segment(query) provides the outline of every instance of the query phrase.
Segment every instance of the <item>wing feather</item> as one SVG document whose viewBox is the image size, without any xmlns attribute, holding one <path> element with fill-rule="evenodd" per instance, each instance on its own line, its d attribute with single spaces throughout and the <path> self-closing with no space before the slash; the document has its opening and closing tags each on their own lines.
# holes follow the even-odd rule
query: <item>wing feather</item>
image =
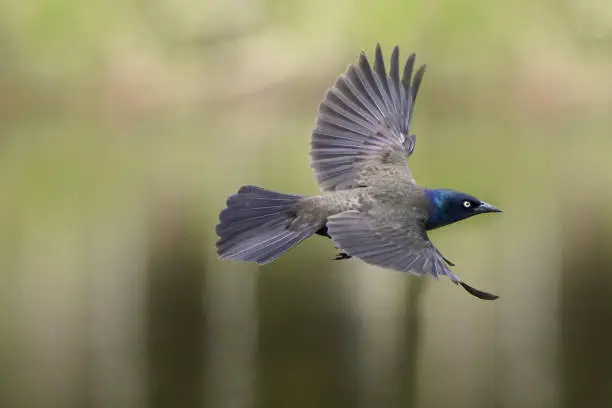
<svg viewBox="0 0 612 408">
<path fill-rule="evenodd" d="M 360 259 L 367 263 L 394 270 L 422 275 L 428 274 L 436 278 L 441 275 L 447 276 L 454 282 L 460 282 L 459 278 L 447 267 L 443 258 L 428 238 L 423 226 L 416 220 L 410 222 L 408 217 L 387 218 L 357 211 L 348 211 L 329 217 L 327 224 L 328 232 L 336 244 L 344 251 L 350 255 Z"/>
<path fill-rule="evenodd" d="M 403 272 L 408 272 L 418 275 L 430 275 L 437 279 L 441 276 L 446 276 L 454 283 L 462 287 L 473 296 L 486 300 L 496 300 L 498 296 L 475 288 L 467 284 L 451 271 L 449 266 L 454 265 L 444 257 L 428 238 L 424 226 L 420 221 L 405 214 L 389 211 L 383 213 L 367 213 L 353 210 L 331 216 L 327 222 L 327 231 L 331 238 L 342 251 L 350 256 L 358 258 L 369 264 Z"/>
<path fill-rule="evenodd" d="M 313 131 L 311 143 L 311 162 L 318 182 L 323 190 L 337 190 L 355 187 L 364 168 L 369 164 L 386 164 L 402 166 L 405 179 L 413 180 L 407 165 L 407 158 L 414 151 L 415 139 L 414 135 L 409 135 L 410 125 L 414 103 L 424 72 L 424 66 L 418 69 L 413 80 L 414 53 L 407 59 L 401 81 L 399 69 L 399 48 L 395 47 L 391 55 L 388 74 L 381 48 L 378 44 L 375 50 L 374 61 L 371 65 L 363 51 L 356 64 L 351 64 L 326 93 L 324 99 L 319 108 L 316 126 Z"/>
</svg>

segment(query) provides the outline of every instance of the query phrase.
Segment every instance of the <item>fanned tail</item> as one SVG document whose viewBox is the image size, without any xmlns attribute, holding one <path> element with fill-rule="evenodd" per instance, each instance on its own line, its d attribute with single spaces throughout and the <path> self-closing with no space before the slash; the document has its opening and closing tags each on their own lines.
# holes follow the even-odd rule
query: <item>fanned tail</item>
<svg viewBox="0 0 612 408">
<path fill-rule="evenodd" d="M 302 241 L 312 235 L 315 231 L 298 231 L 288 228 L 295 217 L 294 206 L 303 196 L 284 194 L 253 186 L 243 186 L 237 193 L 229 197 L 227 201 L 227 207 L 220 214 L 220 222 L 216 227 L 216 232 L 220 239 L 216 242 L 217 252 L 222 259 L 252 261 L 261 264 L 271 262 Z"/>
</svg>

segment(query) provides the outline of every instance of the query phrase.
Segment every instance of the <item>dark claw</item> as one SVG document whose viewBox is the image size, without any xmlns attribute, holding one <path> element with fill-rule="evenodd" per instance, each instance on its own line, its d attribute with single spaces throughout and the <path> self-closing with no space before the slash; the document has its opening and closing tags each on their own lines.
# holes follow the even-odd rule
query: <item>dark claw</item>
<svg viewBox="0 0 612 408">
<path fill-rule="evenodd" d="M 340 260 L 349 259 L 353 257 L 344 252 L 339 252 L 334 259 L 335 260 Z"/>
<path fill-rule="evenodd" d="M 476 297 L 485 300 L 495 300 L 499 298 L 497 295 L 479 290 L 463 282 L 458 282 L 458 284 L 462 286 L 467 292 Z"/>
<path fill-rule="evenodd" d="M 320 229 L 315 232 L 317 234 L 328 238 L 331 239 L 331 237 L 328 232 L 327 227 L 326 225 L 323 225 Z M 336 256 L 333 260 L 340 260 L 349 259 L 353 257 L 351 256 L 346 253 L 341 251 Z"/>
</svg>

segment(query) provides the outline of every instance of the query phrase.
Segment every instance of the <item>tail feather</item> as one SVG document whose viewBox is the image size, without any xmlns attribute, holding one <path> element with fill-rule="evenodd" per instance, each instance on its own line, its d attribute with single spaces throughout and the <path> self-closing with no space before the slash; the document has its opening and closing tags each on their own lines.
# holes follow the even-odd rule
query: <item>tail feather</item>
<svg viewBox="0 0 612 408">
<path fill-rule="evenodd" d="M 297 202 L 302 196 L 279 193 L 254 186 L 243 186 L 236 194 L 229 197 L 227 201 L 227 207 L 220 213 L 220 222 L 216 227 L 217 234 L 220 238 L 217 242 L 217 252 L 222 259 L 253 261 L 259 264 L 267 263 L 274 260 L 306 238 L 312 235 L 315 231 L 297 231 L 288 229 L 295 216 L 293 209 Z"/>
</svg>

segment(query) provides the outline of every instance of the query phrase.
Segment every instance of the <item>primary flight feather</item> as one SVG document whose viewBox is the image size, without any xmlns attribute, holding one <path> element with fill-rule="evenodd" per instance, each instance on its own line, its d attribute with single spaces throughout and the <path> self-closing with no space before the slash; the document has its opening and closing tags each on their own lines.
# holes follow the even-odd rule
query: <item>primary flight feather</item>
<svg viewBox="0 0 612 408">
<path fill-rule="evenodd" d="M 221 212 L 216 231 L 218 235 L 217 252 L 221 258 L 266 263 L 272 261 L 305 239 L 315 234 L 330 237 L 341 251 L 336 259 L 358 258 L 367 263 L 394 270 L 436 277 L 444 275 L 476 297 L 491 300 L 498 296 L 470 287 L 451 271 L 453 264 L 442 255 L 428 238 L 427 231 L 459 221 L 478 214 L 501 211 L 495 207 L 467 194 L 447 189 L 429 189 L 416 184 L 407 162 L 415 148 L 416 138 L 410 131 L 415 103 L 425 70 L 424 64 L 415 71 L 415 54 L 409 55 L 400 77 L 399 47 L 393 48 L 387 72 L 381 48 L 377 44 L 373 64 L 361 53 L 357 64 L 351 64 L 326 93 L 318 111 L 316 126 L 312 133 L 311 146 L 311 166 L 323 194 L 309 197 L 279 193 L 253 186 L 244 186 L 227 200 L 227 207 Z"/>
</svg>

